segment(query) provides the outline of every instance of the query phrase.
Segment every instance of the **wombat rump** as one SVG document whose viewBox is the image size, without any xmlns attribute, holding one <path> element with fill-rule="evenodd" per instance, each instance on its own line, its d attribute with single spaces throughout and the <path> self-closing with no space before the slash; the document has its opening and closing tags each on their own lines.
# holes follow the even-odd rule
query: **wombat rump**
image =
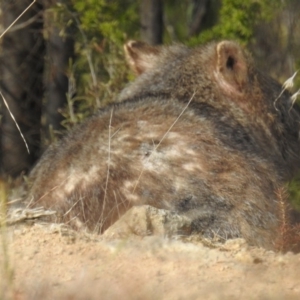
<svg viewBox="0 0 300 300">
<path fill-rule="evenodd" d="M 139 77 L 124 89 L 115 103 L 106 107 L 77 127 L 56 144 L 49 147 L 29 176 L 30 187 L 28 197 L 31 207 L 42 206 L 57 211 L 56 220 L 102 233 L 132 206 L 146 204 L 189 217 L 192 221 L 192 231 L 210 239 L 216 236 L 225 239 L 243 237 L 251 244 L 273 249 L 281 222 L 277 192 L 300 168 L 299 146 L 300 116 L 299 109 L 294 105 L 289 92 L 283 91 L 281 85 L 255 68 L 249 55 L 234 41 L 222 41 L 191 49 L 181 45 L 154 47 L 140 42 L 130 41 L 124 47 L 128 63 Z"/>
</svg>

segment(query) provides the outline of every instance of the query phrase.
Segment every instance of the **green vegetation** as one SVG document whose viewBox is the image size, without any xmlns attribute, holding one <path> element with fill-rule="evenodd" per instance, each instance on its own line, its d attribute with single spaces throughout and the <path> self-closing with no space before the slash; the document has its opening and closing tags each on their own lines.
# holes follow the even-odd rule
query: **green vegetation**
<svg viewBox="0 0 300 300">
<path fill-rule="evenodd" d="M 192 39 L 193 44 L 209 41 L 215 39 L 220 39 L 222 38 L 239 40 L 238 41 L 246 46 L 254 37 L 254 30 L 256 25 L 263 20 L 271 20 L 274 13 L 279 7 L 280 1 L 276 0 L 273 1 L 269 0 L 260 1 L 254 0 L 247 1 L 239 0 L 223 0 L 221 8 L 220 7 L 218 22 L 211 28 L 207 29 L 198 37 Z"/>
<path fill-rule="evenodd" d="M 296 209 L 300 211 L 300 174 L 298 174 L 294 180 L 288 185 L 288 189 L 290 197 L 291 200 L 293 205 Z"/>
<path fill-rule="evenodd" d="M 64 5 L 60 3 L 51 8 L 51 12 L 54 17 L 61 32 L 62 36 L 69 35 L 75 40 L 75 51 L 76 61 L 70 61 L 70 65 L 68 73 L 69 81 L 71 87 L 67 96 L 68 103 L 61 113 L 64 117 L 63 125 L 68 129 L 85 118 L 99 108 L 112 101 L 130 78 L 124 59 L 123 46 L 124 42 L 130 38 L 138 38 L 139 25 L 138 12 L 138 2 L 131 0 L 122 1 L 121 5 L 114 1 L 82 0 L 73 2 Z"/>
</svg>

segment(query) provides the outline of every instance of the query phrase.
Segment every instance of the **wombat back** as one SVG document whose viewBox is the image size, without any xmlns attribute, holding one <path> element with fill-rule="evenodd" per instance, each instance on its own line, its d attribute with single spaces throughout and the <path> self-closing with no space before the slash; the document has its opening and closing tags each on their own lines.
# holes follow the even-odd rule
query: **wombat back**
<svg viewBox="0 0 300 300">
<path fill-rule="evenodd" d="M 237 44 L 228 40 L 192 49 L 179 45 L 164 47 L 153 47 L 140 42 L 131 41 L 125 45 L 126 59 L 139 77 L 121 92 L 118 102 L 105 108 L 76 128 L 58 143 L 50 147 L 32 172 L 30 178 L 32 184 L 28 196 L 34 206 L 43 206 L 57 210 L 57 221 L 71 222 L 77 226 L 83 225 L 92 230 L 102 232 L 113 223 L 132 206 L 146 204 L 188 216 L 192 219 L 192 230 L 207 237 L 219 236 L 225 239 L 239 237 L 245 238 L 250 244 L 272 248 L 281 222 L 276 191 L 300 169 L 299 146 L 299 110 L 292 103 L 290 94 L 282 89 L 278 83 L 254 68 L 251 57 Z"/>
</svg>

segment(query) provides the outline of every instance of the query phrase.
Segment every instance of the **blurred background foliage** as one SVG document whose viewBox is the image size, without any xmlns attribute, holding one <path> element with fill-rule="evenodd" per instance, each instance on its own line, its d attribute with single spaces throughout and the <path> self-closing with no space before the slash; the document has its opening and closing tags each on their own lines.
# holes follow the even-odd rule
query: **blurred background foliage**
<svg viewBox="0 0 300 300">
<path fill-rule="evenodd" d="M 1 88 L 34 154 L 27 155 L 19 135 L 2 105 L 1 110 L 1 160 L 0 165 L 2 176 L 18 176 L 22 171 L 27 171 L 41 154 L 44 148 L 64 132 L 103 106 L 115 99 L 120 91 L 133 76 L 129 71 L 123 55 L 123 43 L 130 39 L 140 39 L 152 44 L 181 42 L 192 46 L 218 39 L 233 39 L 238 41 L 252 52 L 258 66 L 283 83 L 300 67 L 300 0 L 114 0 L 37 0 L 35 4 L 1 41 L 2 52 L 0 58 L 2 63 Z M 2 29 L 6 28 L 32 1 L 28 0 L 10 1 L 1 2 L 1 19 Z M 32 82 L 37 82 L 37 78 L 43 78 L 42 89 L 33 91 L 27 77 L 23 79 L 24 69 L 18 68 L 21 64 L 31 71 Z M 290 191 L 294 202 L 300 207 L 300 176 L 290 184 Z M 300 86 L 300 73 L 295 79 L 295 92 Z M 31 49 L 25 51 L 27 38 L 31 40 Z M 11 83 L 11 78 L 22 78 L 20 82 Z M 34 72 L 33 67 L 39 63 L 43 66 Z M 28 120 L 35 120 L 35 125 L 28 126 Z M 31 91 L 30 100 L 23 95 Z M 16 64 L 5 66 L 8 61 Z M 34 61 L 29 60 L 34 56 Z M 33 105 L 37 110 L 32 110 Z"/>
<path fill-rule="evenodd" d="M 68 90 L 69 94 L 67 96 L 68 104 L 60 110 L 64 117 L 62 123 L 66 129 L 69 129 L 75 124 L 98 109 L 114 99 L 124 85 L 129 79 L 127 67 L 124 60 L 123 45 L 129 38 L 139 38 L 139 22 L 138 5 L 137 1 L 127 0 L 122 1 L 88 0 L 86 1 L 66 1 L 58 3 L 51 8 L 51 14 L 59 27 L 59 35 L 63 38 L 67 35 L 71 36 L 75 42 L 74 48 L 75 60 L 69 61 L 68 74 L 70 84 L 72 88 Z"/>
<path fill-rule="evenodd" d="M 213 40 L 224 39 L 233 39 L 238 41 L 252 52 L 260 68 L 265 70 L 278 80 L 284 81 L 291 76 L 300 64 L 300 59 L 298 55 L 300 48 L 300 39 L 296 40 L 300 33 L 299 23 L 297 19 L 297 10 L 300 6 L 297 0 L 251 0 L 247 1 L 239 0 L 213 0 L 209 1 L 185 0 L 152 1 L 163 7 L 163 25 L 161 29 L 163 43 L 181 42 L 193 46 Z M 57 14 L 55 19 L 60 28 L 60 35 L 64 36 L 66 27 L 73 27 L 72 36 L 75 41 L 75 47 L 76 61 L 71 62 L 69 73 L 70 78 L 75 79 L 76 87 L 76 97 L 72 97 L 72 101 L 80 101 L 81 105 L 76 105 L 79 115 L 74 122 L 80 121 L 94 110 L 115 99 L 116 95 L 133 76 L 129 74 L 123 55 L 123 43 L 130 39 L 142 39 L 151 42 L 141 35 L 141 24 L 140 15 L 144 5 L 148 9 L 146 1 L 125 0 L 121 1 L 97 0 L 73 0 L 57 2 L 51 9 Z M 65 118 L 64 124 L 68 129 L 73 124 L 66 106 L 63 112 Z M 195 12 L 199 6 L 203 7 L 201 16 Z M 300 82 L 300 75 L 295 79 L 296 87 Z"/>
</svg>

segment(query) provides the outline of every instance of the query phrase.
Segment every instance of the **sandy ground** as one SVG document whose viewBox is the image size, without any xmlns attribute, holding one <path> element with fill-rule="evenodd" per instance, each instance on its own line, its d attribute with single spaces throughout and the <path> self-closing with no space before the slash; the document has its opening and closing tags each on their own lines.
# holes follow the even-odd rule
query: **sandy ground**
<svg viewBox="0 0 300 300">
<path fill-rule="evenodd" d="M 211 248 L 198 241 L 185 241 L 154 236 L 144 237 L 133 237 L 116 240 L 104 238 L 100 236 L 73 232 L 57 225 L 28 225 L 25 224 L 7 228 L 0 236 L 1 241 L 0 260 L 0 299 L 300 299 L 300 254 L 281 254 L 247 246 L 243 240 L 232 240 L 218 248 Z"/>
</svg>

